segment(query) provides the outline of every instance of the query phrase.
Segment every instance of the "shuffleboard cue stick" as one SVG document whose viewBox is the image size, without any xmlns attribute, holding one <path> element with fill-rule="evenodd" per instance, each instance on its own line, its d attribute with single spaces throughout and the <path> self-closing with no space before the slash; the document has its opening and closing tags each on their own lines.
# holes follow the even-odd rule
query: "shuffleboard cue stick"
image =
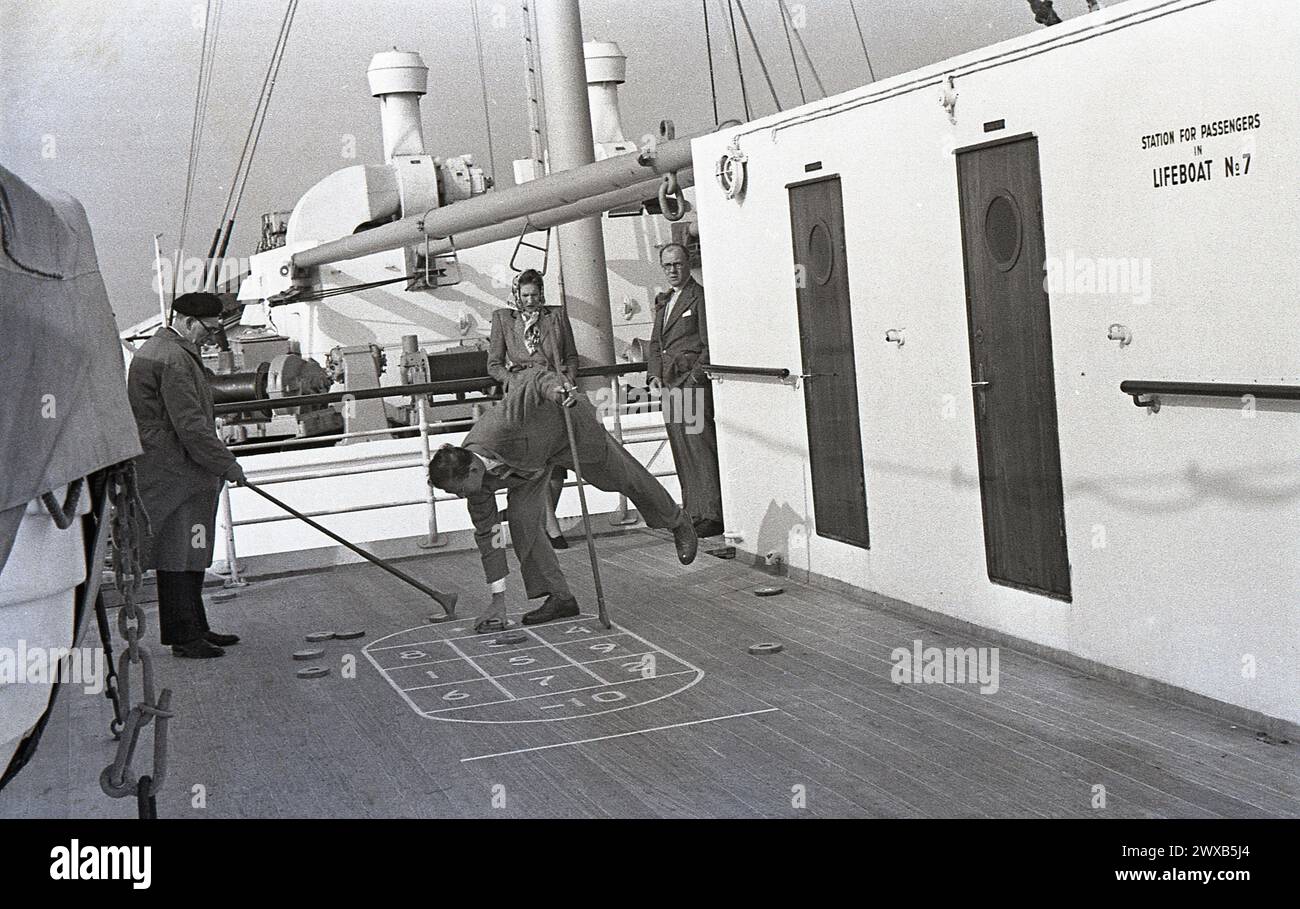
<svg viewBox="0 0 1300 909">
<path fill-rule="evenodd" d="M 598 560 L 585 493 L 585 486 L 579 460 L 575 433 L 570 412 L 571 408 L 560 403 L 563 412 L 574 469 L 577 480 L 580 503 L 597 600 L 599 621 L 606 630 L 612 628 L 604 599 L 598 564 Z"/>
<path fill-rule="evenodd" d="M 454 618 L 457 594 L 437 591 L 425 585 L 376 556 L 364 550 L 296 510 L 251 482 L 246 481 L 243 485 L 330 538 L 435 600 L 443 607 L 448 618 Z"/>
</svg>

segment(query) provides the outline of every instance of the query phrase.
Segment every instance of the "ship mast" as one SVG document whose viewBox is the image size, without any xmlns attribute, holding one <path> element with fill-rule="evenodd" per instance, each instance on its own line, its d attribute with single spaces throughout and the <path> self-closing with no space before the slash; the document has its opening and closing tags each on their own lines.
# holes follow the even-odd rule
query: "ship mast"
<svg viewBox="0 0 1300 909">
<path fill-rule="evenodd" d="M 587 85 L 579 0 L 555 0 L 537 5 L 536 16 L 550 170 L 552 174 L 594 163 L 594 144 Z M 565 225 L 558 230 L 562 295 L 573 330 L 581 366 L 608 365 L 614 362 L 613 331 L 609 300 L 609 289 L 601 217 L 597 215 Z"/>
</svg>

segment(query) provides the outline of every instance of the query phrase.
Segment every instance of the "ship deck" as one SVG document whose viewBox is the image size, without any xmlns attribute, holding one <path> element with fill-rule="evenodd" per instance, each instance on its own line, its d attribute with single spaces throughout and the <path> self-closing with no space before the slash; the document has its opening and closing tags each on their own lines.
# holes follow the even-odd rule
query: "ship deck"
<svg viewBox="0 0 1300 909">
<path fill-rule="evenodd" d="M 159 656 L 159 681 L 175 691 L 167 781 L 157 800 L 160 817 L 1167 817 L 1300 817 L 1300 758 L 1296 747 L 1203 712 L 1142 693 L 1003 645 L 996 694 L 968 684 L 896 684 L 889 678 L 893 648 L 992 646 L 879 604 L 765 574 L 741 562 L 702 554 L 682 569 L 666 534 L 636 530 L 599 540 L 604 588 L 615 627 L 607 632 L 591 616 L 529 628 L 525 643 L 506 646 L 472 633 L 471 621 L 427 625 L 436 603 L 366 563 L 254 581 L 231 599 L 208 603 L 212 627 L 244 636 L 222 659 L 197 662 Z M 104 696 L 64 690 L 34 761 L 0 795 L 0 817 L 134 817 L 135 799 L 107 799 L 97 780 L 116 749 L 106 730 L 112 712 Z M 433 586 L 461 592 L 460 612 L 468 620 L 485 599 L 477 553 L 463 550 L 403 560 L 401 568 Z M 585 614 L 595 612 L 594 594 L 584 546 L 559 553 Z M 309 631 L 365 629 L 364 639 L 306 644 Z M 295 673 L 310 664 L 331 667 L 325 678 L 302 680 Z M 752 656 L 747 649 L 756 642 L 780 642 L 780 653 Z M 294 661 L 293 653 L 313 646 L 327 653 L 314 663 Z M 149 766 L 151 733 L 143 735 L 135 773 Z M 753 591 L 776 583 L 785 593 L 761 598 Z M 156 643 L 156 606 L 150 606 L 150 640 Z"/>
</svg>

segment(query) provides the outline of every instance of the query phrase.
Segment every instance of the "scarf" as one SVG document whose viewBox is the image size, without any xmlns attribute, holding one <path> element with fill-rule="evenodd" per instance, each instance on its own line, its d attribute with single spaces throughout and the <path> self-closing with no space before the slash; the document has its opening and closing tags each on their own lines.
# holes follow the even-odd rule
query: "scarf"
<svg viewBox="0 0 1300 909">
<path fill-rule="evenodd" d="M 536 354 L 541 345 L 540 328 L 540 319 L 542 310 L 521 310 L 524 327 L 524 338 L 525 344 L 530 354 Z"/>
</svg>

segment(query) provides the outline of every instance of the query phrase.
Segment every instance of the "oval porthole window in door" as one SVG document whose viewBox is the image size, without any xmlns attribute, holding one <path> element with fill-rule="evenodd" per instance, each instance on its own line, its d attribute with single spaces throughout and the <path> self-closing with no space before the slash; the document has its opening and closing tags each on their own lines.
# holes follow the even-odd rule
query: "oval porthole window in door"
<svg viewBox="0 0 1300 909">
<path fill-rule="evenodd" d="M 807 270 L 809 274 L 818 285 L 826 284 L 832 273 L 834 266 L 834 250 L 831 233 L 824 221 L 818 220 L 810 227 L 807 244 L 808 254 Z"/>
<path fill-rule="evenodd" d="M 999 269 L 1007 272 L 1016 264 L 1022 245 L 1022 221 L 1019 208 L 1013 197 L 1005 193 L 999 193 L 989 202 L 984 219 L 984 237 L 986 248 Z"/>
</svg>

